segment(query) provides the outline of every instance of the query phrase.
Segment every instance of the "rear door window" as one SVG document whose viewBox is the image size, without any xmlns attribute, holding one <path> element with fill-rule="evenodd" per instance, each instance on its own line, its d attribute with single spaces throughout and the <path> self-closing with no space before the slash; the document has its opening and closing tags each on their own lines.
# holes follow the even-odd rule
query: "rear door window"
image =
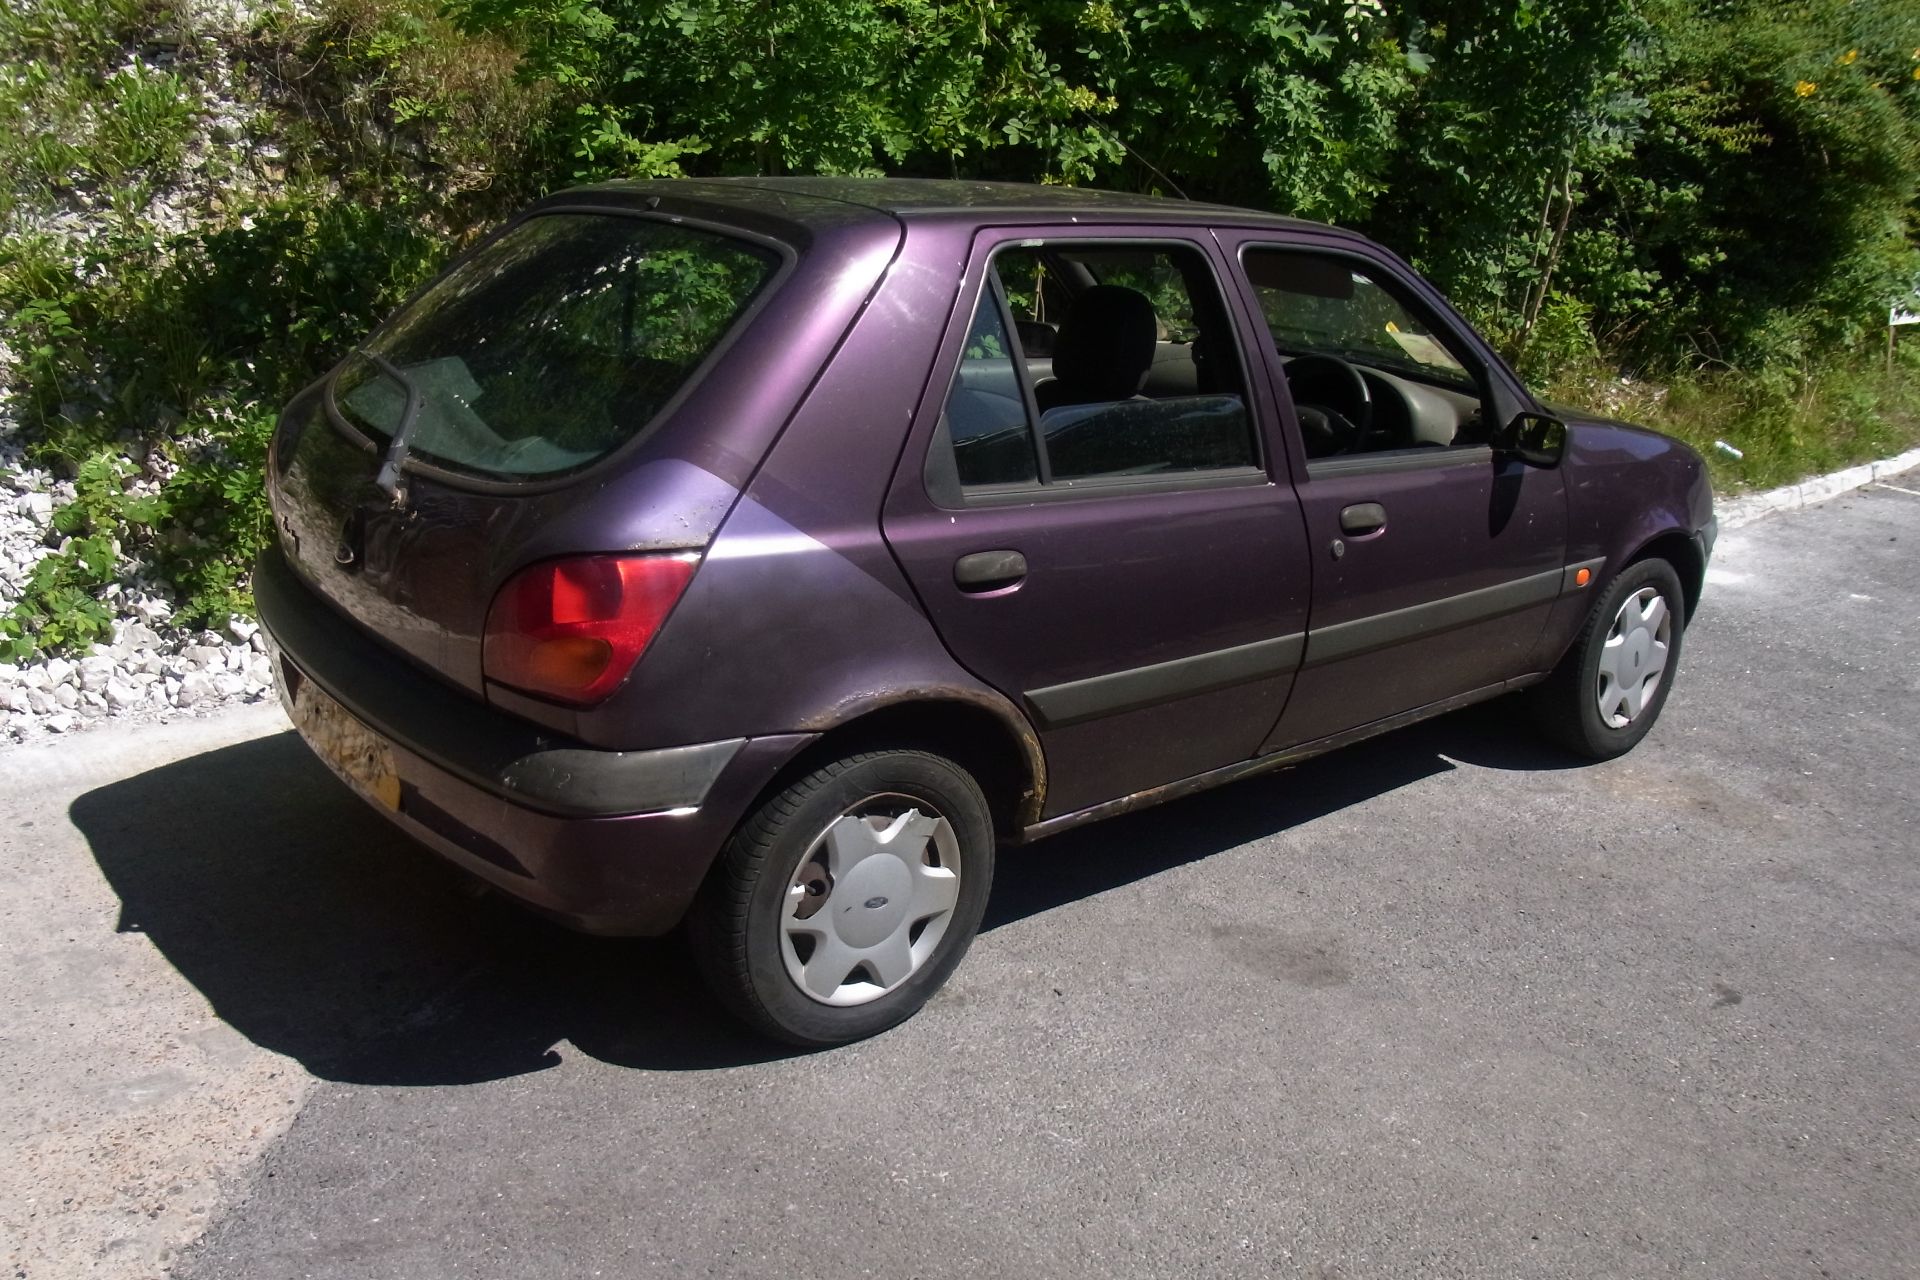
<svg viewBox="0 0 1920 1280">
<path fill-rule="evenodd" d="M 779 255 L 758 245 L 705 230 L 622 216 L 566 213 L 535 216 L 508 231 L 446 275 L 343 364 L 331 387 L 335 408 L 362 432 L 388 440 L 417 405 L 404 440 L 412 456 L 444 468 L 494 479 L 530 479 L 568 472 L 597 460 L 642 432 L 710 356 L 779 267 Z"/>
<path fill-rule="evenodd" d="M 928 476 L 946 473 L 947 458 L 962 492 L 1064 488 L 1098 482 L 1135 483 L 1260 467 L 1260 459 L 1237 344 L 1212 271 L 1198 248 L 1172 244 L 1121 245 L 1067 240 L 1022 243 L 997 254 L 982 288 L 949 394 Z"/>
</svg>

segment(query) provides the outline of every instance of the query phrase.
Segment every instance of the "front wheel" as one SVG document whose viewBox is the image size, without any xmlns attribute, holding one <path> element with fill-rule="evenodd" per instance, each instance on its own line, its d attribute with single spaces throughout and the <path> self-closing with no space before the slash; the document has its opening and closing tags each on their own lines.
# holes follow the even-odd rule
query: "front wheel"
<svg viewBox="0 0 1920 1280">
<path fill-rule="evenodd" d="M 748 1024 L 776 1038 L 815 1048 L 871 1036 L 910 1017 L 936 992 L 964 956 L 984 912 L 993 877 L 994 839 L 989 807 L 975 779 L 950 760 L 921 751 L 897 750 L 859 754 L 828 763 L 781 789 L 748 817 L 723 850 L 688 924 L 695 960 L 720 999 Z"/>
<path fill-rule="evenodd" d="M 1550 677 L 1531 692 L 1537 719 L 1546 735 L 1568 750 L 1596 761 L 1614 758 L 1633 748 L 1651 729 L 1671 689 L 1681 651 L 1685 616 L 1684 596 L 1678 576 L 1668 562 L 1652 558 L 1627 566 L 1596 602 L 1574 644 Z"/>
</svg>

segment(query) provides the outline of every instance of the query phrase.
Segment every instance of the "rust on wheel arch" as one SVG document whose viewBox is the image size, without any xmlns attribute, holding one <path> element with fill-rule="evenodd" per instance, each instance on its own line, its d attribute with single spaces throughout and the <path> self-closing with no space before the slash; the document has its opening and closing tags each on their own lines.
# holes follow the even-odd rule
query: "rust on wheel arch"
<svg viewBox="0 0 1920 1280">
<path fill-rule="evenodd" d="M 847 695 L 795 727 L 801 732 L 825 733 L 854 725 L 879 713 L 905 711 L 916 706 L 958 705 L 987 714 L 1020 745 L 1023 781 L 1015 800 L 1013 819 L 1018 830 L 1039 822 L 1047 788 L 1047 773 L 1044 752 L 1036 731 L 1021 712 L 1002 695 L 966 685 L 934 685 L 898 689 L 866 691 Z"/>
</svg>

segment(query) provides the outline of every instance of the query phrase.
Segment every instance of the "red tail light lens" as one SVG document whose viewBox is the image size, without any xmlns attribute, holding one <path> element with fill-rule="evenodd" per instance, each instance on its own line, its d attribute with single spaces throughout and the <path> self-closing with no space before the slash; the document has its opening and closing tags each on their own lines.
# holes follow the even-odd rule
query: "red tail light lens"
<svg viewBox="0 0 1920 1280">
<path fill-rule="evenodd" d="M 483 669 L 488 679 L 531 694 L 582 707 L 603 700 L 623 682 L 680 597 L 698 564 L 695 554 L 664 555 L 595 555 L 548 562 L 530 567 L 511 578 L 497 595 L 489 611 L 483 650 Z"/>
</svg>

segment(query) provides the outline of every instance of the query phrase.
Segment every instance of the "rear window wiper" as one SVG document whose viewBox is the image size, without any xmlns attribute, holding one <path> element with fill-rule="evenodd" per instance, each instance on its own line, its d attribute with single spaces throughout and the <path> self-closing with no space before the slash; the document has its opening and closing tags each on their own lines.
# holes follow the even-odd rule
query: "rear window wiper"
<svg viewBox="0 0 1920 1280">
<path fill-rule="evenodd" d="M 359 354 L 402 388 L 405 394 L 405 402 L 399 421 L 391 432 L 388 445 L 374 480 L 374 485 L 388 495 L 394 508 L 403 509 L 407 504 L 408 491 L 404 478 L 404 472 L 410 456 L 409 435 L 420 416 L 423 400 L 419 386 L 410 376 L 378 354 L 363 349 Z"/>
</svg>

